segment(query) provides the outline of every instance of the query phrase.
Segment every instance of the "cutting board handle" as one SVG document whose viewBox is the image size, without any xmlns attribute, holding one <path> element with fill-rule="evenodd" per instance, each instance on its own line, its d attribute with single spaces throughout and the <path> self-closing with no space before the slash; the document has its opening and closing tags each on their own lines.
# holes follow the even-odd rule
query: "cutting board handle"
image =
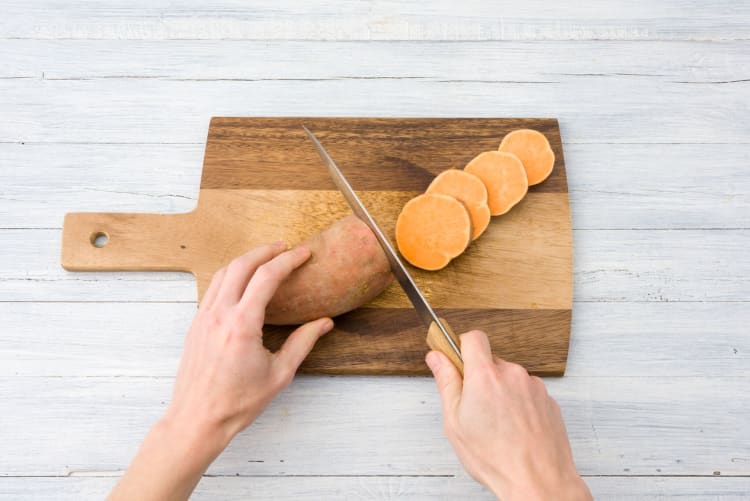
<svg viewBox="0 0 750 501">
<path fill-rule="evenodd" d="M 61 263 L 64 268 L 71 271 L 189 271 L 188 264 L 190 237 L 194 212 L 175 214 L 119 213 L 66 213 L 63 226 Z"/>
</svg>

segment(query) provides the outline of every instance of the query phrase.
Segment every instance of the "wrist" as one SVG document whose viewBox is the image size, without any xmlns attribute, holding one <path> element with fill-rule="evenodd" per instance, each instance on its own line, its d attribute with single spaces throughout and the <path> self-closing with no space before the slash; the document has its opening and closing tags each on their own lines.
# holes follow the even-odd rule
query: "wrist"
<svg viewBox="0 0 750 501">
<path fill-rule="evenodd" d="M 221 427 L 216 424 L 203 420 L 193 419 L 175 412 L 168 410 L 153 427 L 149 434 L 167 450 L 172 451 L 176 459 L 184 464 L 188 469 L 204 471 L 226 446 L 231 439 L 223 433 Z"/>
<path fill-rule="evenodd" d="M 490 482 L 486 484 L 489 490 L 499 499 L 506 501 L 544 501 L 552 499 L 563 501 L 589 501 L 593 499 L 587 486 L 576 471 L 571 474 L 553 479 L 549 477 L 537 479 L 528 479 L 524 481 L 517 481 L 510 484 L 501 485 L 497 482 Z"/>
</svg>

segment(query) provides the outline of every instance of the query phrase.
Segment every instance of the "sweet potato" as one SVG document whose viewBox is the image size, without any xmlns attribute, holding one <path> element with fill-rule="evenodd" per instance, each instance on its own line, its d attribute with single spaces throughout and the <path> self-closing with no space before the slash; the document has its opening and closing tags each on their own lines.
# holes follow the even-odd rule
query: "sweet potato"
<svg viewBox="0 0 750 501">
<path fill-rule="evenodd" d="M 333 317 L 352 310 L 368 302 L 382 292 L 390 282 L 392 277 L 389 264 L 383 251 L 371 230 L 355 216 L 351 215 L 341 219 L 325 230 L 309 238 L 300 244 L 309 247 L 312 252 L 310 259 L 293 273 L 280 287 L 267 307 L 265 322 L 270 325 L 290 325 L 299 324 L 325 316 Z"/>
<path fill-rule="evenodd" d="M 444 267 L 454 258 L 462 253 L 470 243 L 472 233 L 470 216 L 465 206 L 453 197 L 440 194 L 424 194 L 416 197 L 406 203 L 398 217 L 395 231 L 398 248 L 405 259 L 414 266 L 427 270 L 438 270 Z"/>
<path fill-rule="evenodd" d="M 512 153 L 518 157 L 526 170 L 529 187 L 543 182 L 551 173 L 554 165 L 555 156 L 546 137 L 541 133 L 535 130 L 529 129 L 520 129 L 511 132 L 504 137 L 498 149 L 498 151 Z"/>
<path fill-rule="evenodd" d="M 495 151 L 482 152 L 467 164 L 464 170 L 475 175 L 481 179 L 487 188 L 490 213 L 494 216 L 505 214 L 526 195 L 528 188 L 526 172 L 520 160 L 513 154 Z"/>
<path fill-rule="evenodd" d="M 452 196 L 465 205 L 470 215 L 472 226 L 472 240 L 477 239 L 486 229 L 490 221 L 490 213 L 487 190 L 481 179 L 473 174 L 465 171 L 454 169 L 449 169 L 439 174 L 432 182 L 426 190 L 426 194 L 440 194 Z"/>
</svg>

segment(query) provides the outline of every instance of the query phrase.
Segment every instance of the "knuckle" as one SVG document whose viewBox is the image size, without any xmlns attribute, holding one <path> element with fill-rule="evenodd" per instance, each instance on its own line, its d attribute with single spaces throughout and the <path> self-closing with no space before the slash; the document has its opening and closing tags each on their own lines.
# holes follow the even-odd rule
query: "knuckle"
<svg viewBox="0 0 750 501">
<path fill-rule="evenodd" d="M 460 339 L 461 337 L 462 341 L 468 339 L 470 343 L 471 342 L 477 338 L 481 338 L 482 336 L 486 336 L 486 335 L 483 331 L 479 330 L 471 330 L 461 334 Z"/>
<path fill-rule="evenodd" d="M 244 267 L 246 260 L 244 255 L 233 258 L 227 266 L 227 268 L 230 272 L 239 268 L 240 268 Z"/>
<path fill-rule="evenodd" d="M 225 265 L 219 269 L 213 274 L 211 282 L 214 283 L 218 282 L 223 276 L 226 272 L 227 270 L 227 266 Z"/>
<path fill-rule="evenodd" d="M 494 376 L 497 372 L 497 367 L 492 360 L 483 360 L 478 362 L 475 366 L 480 374 L 486 377 L 490 377 Z"/>
<path fill-rule="evenodd" d="M 265 310 L 261 308 L 257 308 L 252 305 L 247 306 L 239 304 L 235 306 L 234 316 L 234 320 L 239 323 L 246 326 L 248 325 L 252 325 L 258 322 L 263 323 Z"/>
<path fill-rule="evenodd" d="M 513 363 L 509 362 L 505 369 L 506 373 L 507 373 L 508 377 L 516 381 L 528 378 L 528 373 L 525 368 L 518 364 Z"/>
<path fill-rule="evenodd" d="M 250 322 L 250 316 L 246 310 L 242 309 L 236 309 L 232 314 L 232 323 L 234 327 L 240 329 L 249 324 Z"/>
<path fill-rule="evenodd" d="M 226 270 L 226 275 L 230 277 L 243 273 L 246 268 L 241 258 L 236 258 L 227 265 Z"/>
<path fill-rule="evenodd" d="M 204 316 L 203 321 L 206 327 L 210 330 L 216 330 L 222 327 L 223 324 L 222 317 L 219 313 L 214 310 L 208 310 Z"/>
<path fill-rule="evenodd" d="M 451 386 L 452 382 L 451 380 L 445 377 L 441 377 L 443 378 L 438 378 L 436 382 L 440 393 L 442 393 L 446 390 Z"/>
<path fill-rule="evenodd" d="M 543 396 L 547 396 L 547 389 L 542 379 L 536 376 L 532 376 L 529 378 L 533 390 Z"/>
<path fill-rule="evenodd" d="M 267 264 L 259 266 L 256 272 L 257 280 L 264 283 L 272 282 L 277 280 L 279 273 L 271 266 Z"/>
</svg>

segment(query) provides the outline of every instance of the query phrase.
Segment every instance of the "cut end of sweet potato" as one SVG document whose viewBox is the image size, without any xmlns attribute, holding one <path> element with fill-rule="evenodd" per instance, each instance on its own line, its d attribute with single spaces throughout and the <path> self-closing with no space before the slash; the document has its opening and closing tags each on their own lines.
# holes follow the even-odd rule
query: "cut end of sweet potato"
<svg viewBox="0 0 750 501">
<path fill-rule="evenodd" d="M 453 197 L 440 194 L 425 194 L 418 196 L 406 203 L 398 217 L 395 230 L 396 240 L 399 250 L 405 259 L 414 266 L 427 270 L 438 270 L 443 268 L 454 258 L 462 253 L 470 243 L 472 233 L 470 216 L 465 206 Z"/>
<path fill-rule="evenodd" d="M 538 131 L 530 129 L 520 129 L 511 132 L 504 137 L 498 149 L 498 151 L 512 153 L 518 157 L 526 170 L 529 187 L 543 182 L 551 174 L 554 165 L 555 157 L 548 140 L 543 134 Z"/>
<path fill-rule="evenodd" d="M 487 190 L 490 214 L 494 216 L 505 214 L 525 196 L 528 190 L 527 174 L 521 161 L 514 155 L 509 153 L 496 151 L 490 151 L 481 153 L 467 164 L 464 170 L 480 178 Z"/>
<path fill-rule="evenodd" d="M 472 225 L 472 240 L 476 240 L 486 229 L 490 221 L 490 213 L 487 190 L 481 179 L 472 173 L 455 169 L 449 169 L 439 174 L 432 182 L 426 190 L 426 194 L 441 194 L 450 196 L 464 204 L 469 213 Z"/>
</svg>

